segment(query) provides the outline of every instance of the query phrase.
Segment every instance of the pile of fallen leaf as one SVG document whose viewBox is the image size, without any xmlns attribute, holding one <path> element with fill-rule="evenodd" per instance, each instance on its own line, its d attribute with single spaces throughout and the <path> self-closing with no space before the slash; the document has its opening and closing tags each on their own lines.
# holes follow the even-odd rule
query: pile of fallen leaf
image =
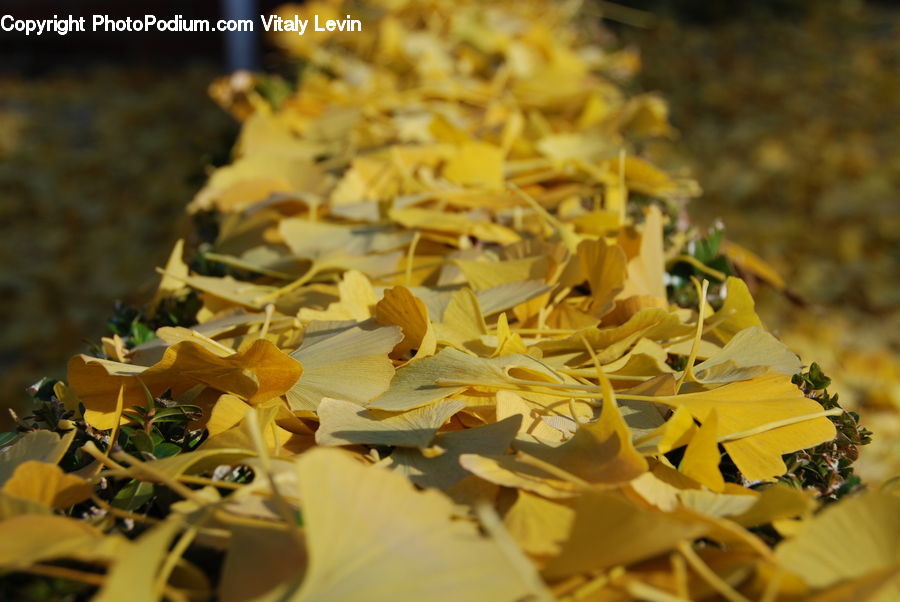
<svg viewBox="0 0 900 602">
<path fill-rule="evenodd" d="M 213 95 L 244 123 L 232 164 L 216 169 L 190 205 L 200 243 L 175 245 L 153 302 L 143 312 L 121 312 L 112 322 L 118 333 L 69 363 L 67 381 L 36 384 L 34 414 L 20 419 L 20 431 L 2 435 L 0 594 L 17 600 L 42 593 L 108 600 L 702 600 L 891 599 L 897 596 L 900 497 L 889 490 L 862 492 L 850 465 L 869 436 L 826 390 L 829 380 L 765 330 L 741 274 L 778 282 L 770 268 L 751 252 L 692 227 L 681 209 L 698 188 L 641 158 L 646 142 L 669 132 L 664 101 L 654 96 L 627 97 L 618 81 L 635 68 L 631 52 L 607 53 L 574 25 L 570 6 L 544 1 L 491 3 L 434 1 L 344 7 L 332 1 L 282 9 L 326 18 L 358 13 L 367 25 L 361 35 L 280 36 L 277 41 L 300 62 L 296 83 L 243 74 L 215 83 Z"/>
</svg>

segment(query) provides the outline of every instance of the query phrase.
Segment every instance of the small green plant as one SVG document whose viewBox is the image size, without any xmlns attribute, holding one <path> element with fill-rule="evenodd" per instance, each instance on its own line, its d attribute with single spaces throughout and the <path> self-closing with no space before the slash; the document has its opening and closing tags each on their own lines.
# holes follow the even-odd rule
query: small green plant
<svg viewBox="0 0 900 602">
<path fill-rule="evenodd" d="M 846 410 L 839 415 L 830 417 L 837 430 L 837 437 L 832 441 L 823 443 L 813 448 L 792 453 L 784 458 L 789 471 L 780 479 L 796 487 L 816 489 L 824 502 L 832 502 L 863 487 L 861 480 L 853 471 L 852 464 L 858 459 L 859 447 L 871 443 L 871 432 L 859 424 L 859 414 Z M 806 372 L 795 375 L 792 380 L 809 398 L 818 402 L 826 410 L 840 408 L 837 394 L 829 394 L 827 389 L 832 380 L 825 375 L 817 364 L 813 363 Z"/>
<path fill-rule="evenodd" d="M 709 230 L 706 236 L 700 237 L 692 241 L 687 247 L 687 254 L 675 258 L 674 262 L 668 272 L 669 282 L 669 298 L 675 303 L 682 307 L 696 307 L 699 301 L 696 289 L 691 282 L 692 278 L 707 279 L 714 283 L 723 282 L 725 277 L 735 274 L 726 256 L 719 251 L 724 232 L 723 228 L 715 227 Z M 721 302 L 715 294 L 709 300 L 715 309 Z"/>
</svg>

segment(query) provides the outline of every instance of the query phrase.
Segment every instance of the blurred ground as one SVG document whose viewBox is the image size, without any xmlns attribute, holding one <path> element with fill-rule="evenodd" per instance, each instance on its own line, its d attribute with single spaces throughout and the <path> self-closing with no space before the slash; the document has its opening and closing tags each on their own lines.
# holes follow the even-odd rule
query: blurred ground
<svg viewBox="0 0 900 602">
<path fill-rule="evenodd" d="M 762 319 L 807 361 L 818 361 L 832 378 L 842 401 L 860 409 L 866 424 L 876 433 L 875 442 L 864 454 L 863 473 L 876 480 L 900 473 L 900 311 L 900 44 L 900 6 L 843 2 L 807 3 L 804 10 L 773 12 L 693 24 L 662 19 L 648 29 L 625 29 L 624 39 L 640 48 L 643 62 L 640 87 L 661 92 L 671 104 L 671 119 L 680 132 L 680 138 L 657 149 L 667 163 L 687 167 L 699 180 L 705 194 L 688 208 L 699 224 L 711 224 L 720 217 L 730 238 L 763 256 L 786 278 L 790 291 L 806 302 L 801 306 L 770 290 L 758 291 Z"/>
<path fill-rule="evenodd" d="M 86 349 L 83 340 L 107 334 L 104 325 L 116 298 L 139 298 L 142 290 L 154 284 L 154 267 L 163 264 L 183 218 L 183 207 L 200 184 L 212 151 L 227 147 L 234 125 L 206 96 L 206 86 L 217 73 L 212 67 L 194 66 L 166 70 L 128 67 L 96 67 L 46 73 L 27 78 L 0 75 L 0 316 L 0 398 L 11 404 L 25 396 L 23 388 L 43 375 L 63 377 L 68 356 Z"/>
</svg>

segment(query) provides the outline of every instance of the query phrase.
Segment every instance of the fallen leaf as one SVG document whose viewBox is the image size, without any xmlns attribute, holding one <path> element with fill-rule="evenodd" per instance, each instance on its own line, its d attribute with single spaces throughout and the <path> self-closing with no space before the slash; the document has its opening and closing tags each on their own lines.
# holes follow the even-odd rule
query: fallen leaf
<svg viewBox="0 0 900 602">
<path fill-rule="evenodd" d="M 297 474 L 303 495 L 302 508 L 306 524 L 310 563 L 296 600 L 391 600 L 402 599 L 455 600 L 476 598 L 515 599 L 530 594 L 529 588 L 510 567 L 506 558 L 494 542 L 480 535 L 474 524 L 451 520 L 453 505 L 443 494 L 432 491 L 419 492 L 402 476 L 386 471 L 364 467 L 340 451 L 320 449 L 302 455 L 297 465 Z M 408 545 L 414 539 L 416 546 Z"/>
<path fill-rule="evenodd" d="M 439 427 L 445 423 L 452 415 L 466 407 L 465 401 L 442 401 L 403 412 L 396 413 L 364 408 L 355 403 L 335 399 L 323 398 L 317 409 L 320 425 L 315 434 L 317 445 L 344 445 L 361 444 L 424 448 L 429 445 Z"/>
<path fill-rule="evenodd" d="M 11 477 L 3 485 L 3 493 L 34 501 L 55 509 L 62 509 L 67 508 L 90 497 L 93 493 L 93 489 L 90 483 L 77 476 L 65 473 L 56 465 L 38 461 L 30 460 L 19 465 Z"/>
<path fill-rule="evenodd" d="M 799 534 L 782 542 L 776 549 L 776 557 L 783 567 L 795 573 L 815 589 L 830 587 L 846 580 L 858 578 L 877 570 L 896 569 L 900 561 L 900 497 L 884 493 L 868 492 L 827 507 L 819 514 L 803 522 Z M 900 594 L 900 585 L 894 580 L 883 600 L 896 599 Z"/>
<path fill-rule="evenodd" d="M 20 465 L 29 461 L 39 461 L 54 465 L 59 463 L 69 448 L 76 434 L 74 430 L 61 436 L 51 431 L 43 430 L 37 430 L 25 434 L 18 438 L 9 446 L 3 449 L 0 455 L 0 485 L 8 481 Z"/>
<path fill-rule="evenodd" d="M 402 340 L 403 334 L 397 326 L 378 327 L 373 324 L 319 322 L 310 324 L 306 330 L 303 344 L 290 355 L 303 367 L 303 375 L 287 392 L 287 400 L 293 410 L 315 410 L 324 397 L 328 397 L 345 400 L 364 405 L 384 392 L 394 374 L 394 368 L 387 355 Z M 334 378 L 340 374 L 347 378 Z"/>
<path fill-rule="evenodd" d="M 85 407 L 85 419 L 97 429 L 112 428 L 115 423 L 117 391 L 122 387 L 124 408 L 146 404 L 145 385 L 152 395 L 159 395 L 169 389 L 176 397 L 198 384 L 203 384 L 220 391 L 234 394 L 252 405 L 285 394 L 303 371 L 301 365 L 282 352 L 269 341 L 257 339 L 244 349 L 223 358 L 192 342 L 182 342 L 168 348 L 160 361 L 148 368 L 102 360 L 84 355 L 75 356 L 69 363 L 69 384 L 74 388 Z"/>
<path fill-rule="evenodd" d="M 653 397 L 655 401 L 676 407 L 686 407 L 695 418 L 702 421 L 713 411 L 717 412 L 719 438 L 724 438 L 723 445 L 745 478 L 753 480 L 770 480 L 787 472 L 781 454 L 811 447 L 835 437 L 835 427 L 827 417 L 822 416 L 822 407 L 813 400 L 806 398 L 787 376 L 771 373 L 749 380 L 726 384 L 707 391 L 670 396 Z M 781 426 L 780 421 L 788 422 Z"/>
</svg>

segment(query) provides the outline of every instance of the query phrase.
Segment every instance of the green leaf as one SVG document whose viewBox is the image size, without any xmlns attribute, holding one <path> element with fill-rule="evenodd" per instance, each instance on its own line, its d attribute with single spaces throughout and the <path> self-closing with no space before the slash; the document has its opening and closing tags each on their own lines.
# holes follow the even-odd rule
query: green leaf
<svg viewBox="0 0 900 602">
<path fill-rule="evenodd" d="M 113 499 L 112 506 L 129 511 L 134 511 L 145 505 L 153 496 L 155 491 L 153 484 L 136 480 L 132 480 L 120 490 Z"/>
<path fill-rule="evenodd" d="M 705 237 L 696 241 L 693 253 L 694 257 L 703 263 L 707 264 L 714 260 L 719 254 L 719 248 L 723 234 L 723 230 L 719 228 L 715 228 Z"/>
<path fill-rule="evenodd" d="M 144 324 L 136 319 L 131 325 L 130 333 L 129 333 L 134 346 L 142 344 L 156 338 L 156 335 L 154 331 Z"/>
<path fill-rule="evenodd" d="M 149 434 L 139 430 L 134 432 L 130 438 L 130 440 L 133 445 L 139 452 L 148 453 L 152 453 L 155 444 Z"/>
<path fill-rule="evenodd" d="M 174 456 L 182 452 L 181 447 L 173 443 L 168 442 L 164 442 L 154 446 L 153 455 L 157 458 L 164 458 Z"/>
</svg>

